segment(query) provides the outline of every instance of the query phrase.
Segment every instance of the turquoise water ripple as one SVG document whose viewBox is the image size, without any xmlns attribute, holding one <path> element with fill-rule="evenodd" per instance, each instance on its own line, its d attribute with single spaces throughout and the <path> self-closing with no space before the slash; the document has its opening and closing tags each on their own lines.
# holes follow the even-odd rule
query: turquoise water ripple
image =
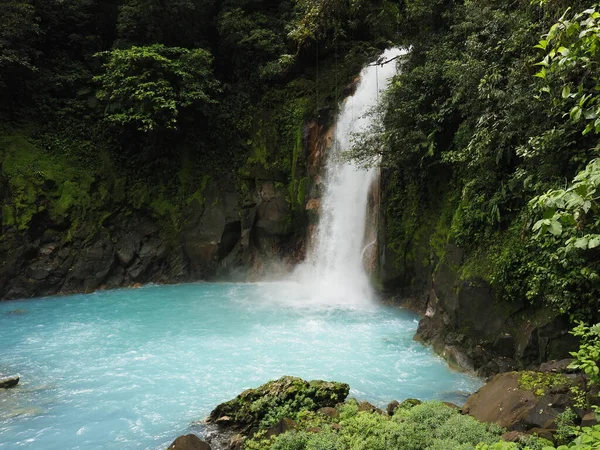
<svg viewBox="0 0 600 450">
<path fill-rule="evenodd" d="M 229 399 L 246 389 L 284 375 L 343 381 L 351 384 L 351 396 L 383 406 L 391 400 L 412 397 L 460 402 L 466 394 L 478 388 L 482 382 L 474 377 L 452 371 L 431 350 L 412 340 L 417 324 L 417 317 L 409 312 L 379 305 L 366 305 L 347 308 L 302 301 L 301 292 L 293 283 L 218 284 L 202 283 L 170 286 L 151 286 L 79 295 L 0 303 L 0 375 L 21 374 L 21 383 L 16 389 L 0 391 L 0 449 L 165 449 L 174 438 L 189 431 L 192 422 L 203 418 L 219 403 Z"/>
</svg>

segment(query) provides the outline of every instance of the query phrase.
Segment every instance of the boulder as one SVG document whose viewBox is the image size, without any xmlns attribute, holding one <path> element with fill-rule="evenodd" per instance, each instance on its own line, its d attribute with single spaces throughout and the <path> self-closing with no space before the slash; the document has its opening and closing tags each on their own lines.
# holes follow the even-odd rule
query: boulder
<svg viewBox="0 0 600 450">
<path fill-rule="evenodd" d="M 207 443 L 199 439 L 196 435 L 188 434 L 179 437 L 169 446 L 167 450 L 211 450 L 211 446 Z"/>
<path fill-rule="evenodd" d="M 397 408 L 398 408 L 400 404 L 398 401 L 394 400 L 387 405 L 386 411 L 389 416 L 392 416 Z"/>
<path fill-rule="evenodd" d="M 366 401 L 363 401 L 358 404 L 358 411 L 361 412 L 376 412 L 383 415 L 383 411 L 377 407 L 370 403 Z"/>
<path fill-rule="evenodd" d="M 331 418 L 335 418 L 339 417 L 339 413 L 337 409 L 332 407 L 324 407 L 318 410 L 319 413 Z"/>
<path fill-rule="evenodd" d="M 584 427 L 591 427 L 598 424 L 598 420 L 597 420 L 595 412 L 590 410 L 590 411 L 585 412 L 581 421 L 581 426 Z"/>
<path fill-rule="evenodd" d="M 15 386 L 19 383 L 20 377 L 18 376 L 10 376 L 12 377 L 8 377 L 0 378 L 0 389 L 4 388 L 5 389 L 11 388 Z"/>
<path fill-rule="evenodd" d="M 403 409 L 410 409 L 415 406 L 419 405 L 423 402 L 421 400 L 412 398 L 410 398 L 402 401 L 398 406 L 398 408 Z"/>
<path fill-rule="evenodd" d="M 294 420 L 287 418 L 282 418 L 278 423 L 268 429 L 266 433 L 267 437 L 273 436 L 277 436 L 286 432 L 292 430 L 296 429 L 298 425 Z"/>
<path fill-rule="evenodd" d="M 509 430 L 524 431 L 536 428 L 541 429 L 551 422 L 562 412 L 571 405 L 571 399 L 567 393 L 570 385 L 570 380 L 566 376 L 559 374 L 536 372 L 511 372 L 497 375 L 479 390 L 468 398 L 462 410 L 466 414 L 470 415 L 482 422 L 493 422 Z"/>
<path fill-rule="evenodd" d="M 314 411 L 324 407 L 333 407 L 346 398 L 349 392 L 349 386 L 344 383 L 331 382 L 316 380 L 308 382 L 299 378 L 287 376 L 275 381 L 271 381 L 255 389 L 249 389 L 243 392 L 235 398 L 219 405 L 210 414 L 206 422 L 218 424 L 224 430 L 235 430 L 246 435 L 259 428 L 267 414 L 278 408 L 285 407 L 291 413 L 300 411 L 300 408 L 310 405 L 310 409 Z"/>
</svg>

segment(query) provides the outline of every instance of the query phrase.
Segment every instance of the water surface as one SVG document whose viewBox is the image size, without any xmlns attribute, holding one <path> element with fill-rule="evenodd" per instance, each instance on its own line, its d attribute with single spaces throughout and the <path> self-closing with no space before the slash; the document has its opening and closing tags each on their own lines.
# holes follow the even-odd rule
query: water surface
<svg viewBox="0 0 600 450">
<path fill-rule="evenodd" d="M 291 283 L 228 284 L 194 284 L 170 286 L 150 286 L 139 289 L 106 291 L 93 294 L 0 303 L 0 374 L 20 373 L 22 378 L 18 388 L 0 392 L 0 449 L 165 449 L 174 438 L 189 431 L 191 422 L 204 418 L 218 403 L 229 399 L 246 389 L 283 375 L 342 381 L 351 384 L 351 395 L 383 407 L 390 400 L 412 397 L 460 402 L 465 394 L 479 387 L 479 379 L 452 371 L 431 350 L 412 340 L 417 324 L 417 316 L 398 309 L 370 304 L 351 306 L 304 301 L 302 286 Z"/>
</svg>

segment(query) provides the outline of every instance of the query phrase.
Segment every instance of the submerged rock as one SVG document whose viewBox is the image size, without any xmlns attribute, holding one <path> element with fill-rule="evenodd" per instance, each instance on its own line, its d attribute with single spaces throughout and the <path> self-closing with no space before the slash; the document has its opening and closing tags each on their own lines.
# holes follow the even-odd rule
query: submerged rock
<svg viewBox="0 0 600 450">
<path fill-rule="evenodd" d="M 292 415 L 302 410 L 310 410 L 315 411 L 325 407 L 333 407 L 344 400 L 349 392 L 349 384 L 316 380 L 310 382 L 294 377 L 285 377 L 269 382 L 255 389 L 249 389 L 243 392 L 235 398 L 219 405 L 211 413 L 206 422 L 217 424 L 221 428 L 227 430 L 235 430 L 247 435 L 261 427 L 270 426 L 263 421 L 267 415 L 272 416 L 279 414 Z"/>
<path fill-rule="evenodd" d="M 167 450 L 211 450 L 211 446 L 204 441 L 200 440 L 197 436 L 192 434 L 188 434 L 179 437 L 169 446 Z"/>
<path fill-rule="evenodd" d="M 13 377 L 8 377 L 0 378 L 0 389 L 4 388 L 5 389 L 11 388 L 15 386 L 19 383 L 20 377 L 18 376 L 11 376 Z"/>
</svg>

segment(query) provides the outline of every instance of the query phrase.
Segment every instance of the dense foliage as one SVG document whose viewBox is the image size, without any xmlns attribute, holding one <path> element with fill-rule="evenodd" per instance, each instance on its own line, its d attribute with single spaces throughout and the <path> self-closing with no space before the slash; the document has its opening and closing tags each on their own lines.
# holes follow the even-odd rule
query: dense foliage
<svg viewBox="0 0 600 450">
<path fill-rule="evenodd" d="M 390 416 L 378 412 L 360 411 L 356 401 L 351 400 L 337 406 L 340 415 L 331 417 L 306 410 L 295 415 L 296 429 L 274 436 L 265 429 L 257 432 L 252 439 L 245 441 L 245 447 L 249 450 L 385 450 L 393 449 L 414 450 L 511 450 L 595 449 L 600 445 L 600 427 L 580 427 L 569 425 L 569 437 L 565 445 L 554 447 L 549 441 L 533 436 L 523 436 L 516 442 L 507 442 L 500 440 L 504 430 L 496 425 L 482 423 L 467 415 L 462 415 L 459 411 L 440 402 L 427 402 L 415 405 L 412 401 L 405 402 Z M 568 427 L 559 424 L 560 429 Z"/>
<path fill-rule="evenodd" d="M 0 195 L 3 199 L 0 236 L 15 229 L 26 232 L 43 210 L 60 210 L 56 204 L 67 182 L 70 191 L 87 193 L 89 203 L 77 205 L 79 196 L 68 197 L 76 204 L 65 209 L 64 226 L 70 232 L 93 221 L 93 231 L 102 228 L 101 218 L 138 209 L 178 230 L 183 207 L 202 197 L 201 187 L 207 185 L 207 178 L 227 174 L 244 199 L 258 171 L 288 186 L 290 210 L 296 211 L 305 186 L 298 144 L 304 123 L 311 118 L 329 122 L 345 87 L 365 62 L 389 43 L 395 30 L 379 27 L 381 20 L 392 22 L 397 11 L 384 0 L 340 1 L 318 7 L 306 1 L 230 0 L 222 2 L 207 0 L 146 1 L 124 0 L 66 2 L 61 0 L 4 0 L 0 9 L 0 157 L 3 163 L 0 179 Z M 112 198 L 100 192 L 119 192 Z M 45 168 L 63 166 L 51 173 Z"/>
<path fill-rule="evenodd" d="M 502 2 L 493 0 L 454 2 L 423 0 L 408 2 L 401 15 L 402 42 L 412 50 L 400 62 L 401 74 L 397 76 L 380 111 L 380 123 L 366 134 L 357 137 L 351 156 L 367 163 L 381 155 L 386 168 L 388 237 L 405 285 L 412 283 L 411 267 L 421 263 L 419 249 L 428 246 L 432 250 L 425 263 L 435 267 L 444 257 L 447 242 L 466 250 L 466 261 L 459 270 L 464 279 L 480 278 L 491 284 L 501 300 L 551 306 L 554 311 L 595 322 L 600 306 L 596 229 L 598 217 L 595 191 L 597 144 L 597 73 L 598 11 L 584 2 Z M 556 191 L 576 176 L 573 187 Z"/>
</svg>

